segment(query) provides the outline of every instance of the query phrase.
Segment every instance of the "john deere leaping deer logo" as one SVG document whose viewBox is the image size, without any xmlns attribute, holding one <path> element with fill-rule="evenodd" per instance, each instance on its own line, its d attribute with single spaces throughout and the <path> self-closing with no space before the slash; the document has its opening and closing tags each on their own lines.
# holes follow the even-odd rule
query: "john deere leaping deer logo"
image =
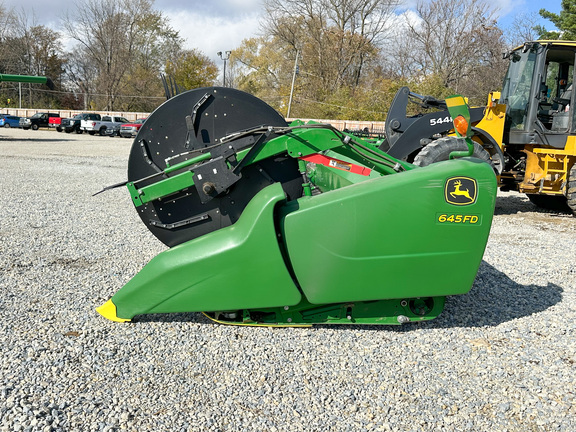
<svg viewBox="0 0 576 432">
<path fill-rule="evenodd" d="M 461 206 L 473 204 L 476 200 L 477 196 L 477 184 L 475 179 L 464 177 L 454 177 L 446 180 L 445 191 L 445 198 L 448 203 Z"/>
</svg>

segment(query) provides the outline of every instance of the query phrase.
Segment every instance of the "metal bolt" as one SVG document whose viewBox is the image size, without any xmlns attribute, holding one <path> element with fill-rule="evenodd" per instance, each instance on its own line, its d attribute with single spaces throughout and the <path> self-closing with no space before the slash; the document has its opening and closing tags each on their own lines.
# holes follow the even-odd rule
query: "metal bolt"
<svg viewBox="0 0 576 432">
<path fill-rule="evenodd" d="M 397 321 L 401 324 L 408 323 L 410 320 L 410 318 L 406 316 L 402 315 L 400 315 L 397 317 Z"/>
<path fill-rule="evenodd" d="M 214 184 L 210 182 L 207 182 L 203 184 L 202 188 L 203 192 L 207 195 L 209 195 L 215 191 L 215 186 Z"/>
<path fill-rule="evenodd" d="M 408 304 L 409 303 L 405 300 L 402 300 L 400 304 L 401 304 L 402 307 L 406 307 Z"/>
<path fill-rule="evenodd" d="M 284 310 L 289 310 L 289 306 L 284 306 Z"/>
<path fill-rule="evenodd" d="M 287 322 L 291 323 L 292 322 L 292 318 L 288 318 L 287 321 Z"/>
</svg>

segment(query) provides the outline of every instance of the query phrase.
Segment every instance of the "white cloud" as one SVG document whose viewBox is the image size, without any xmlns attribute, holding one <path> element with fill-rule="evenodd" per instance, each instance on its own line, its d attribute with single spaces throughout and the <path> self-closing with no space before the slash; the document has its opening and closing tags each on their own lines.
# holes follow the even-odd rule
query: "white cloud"
<svg viewBox="0 0 576 432">
<path fill-rule="evenodd" d="M 223 3 L 226 8 L 229 8 L 238 12 L 256 12 L 262 9 L 262 0 L 225 0 Z"/>
<path fill-rule="evenodd" d="M 513 13 L 517 14 L 519 11 L 526 10 L 526 0 L 499 0 L 498 3 L 496 15 L 499 19 Z"/>
<path fill-rule="evenodd" d="M 182 11 L 199 14 L 205 16 L 216 16 L 237 17 L 241 15 L 249 15 L 259 13 L 262 9 L 262 0 L 212 0 L 208 1 L 204 0 L 156 0 L 154 3 L 154 8 L 161 11 L 167 15 Z"/>
<path fill-rule="evenodd" d="M 392 24 L 393 28 L 401 27 L 405 27 L 408 23 L 414 25 L 416 25 L 422 21 L 420 17 L 415 11 L 411 9 L 407 9 L 400 14 L 395 17 Z"/>
<path fill-rule="evenodd" d="M 216 53 L 220 51 L 230 51 L 239 47 L 241 43 L 244 39 L 256 36 L 259 29 L 259 14 L 247 14 L 234 17 L 203 15 L 196 12 L 183 10 L 178 12 L 170 11 L 164 13 L 170 20 L 172 27 L 179 32 L 181 36 L 185 39 L 185 47 L 189 49 L 195 48 L 199 49 L 206 55 L 217 63 L 221 62 Z"/>
</svg>

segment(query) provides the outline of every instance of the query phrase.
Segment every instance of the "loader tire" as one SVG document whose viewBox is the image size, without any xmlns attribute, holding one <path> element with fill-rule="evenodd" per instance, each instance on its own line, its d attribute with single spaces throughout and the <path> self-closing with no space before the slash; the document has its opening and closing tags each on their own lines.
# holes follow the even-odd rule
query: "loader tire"
<svg viewBox="0 0 576 432">
<path fill-rule="evenodd" d="M 567 192 L 566 191 L 567 204 L 575 217 L 576 215 L 576 164 L 574 164 L 570 170 L 568 177 Z"/>
<path fill-rule="evenodd" d="M 468 147 L 464 139 L 450 136 L 448 136 L 433 141 L 424 147 L 416 156 L 413 163 L 418 166 L 424 167 L 437 162 L 448 160 L 450 154 L 454 151 L 467 151 Z M 490 155 L 481 145 L 474 141 L 474 151 L 472 157 L 480 159 L 492 165 Z"/>
</svg>

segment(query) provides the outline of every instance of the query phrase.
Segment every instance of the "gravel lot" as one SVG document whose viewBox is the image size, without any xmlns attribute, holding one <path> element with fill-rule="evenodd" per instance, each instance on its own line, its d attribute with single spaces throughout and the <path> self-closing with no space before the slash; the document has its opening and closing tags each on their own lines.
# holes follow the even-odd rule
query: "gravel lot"
<svg viewBox="0 0 576 432">
<path fill-rule="evenodd" d="M 251 328 L 216 325 L 197 313 L 141 317 L 133 323 L 121 324 L 105 320 L 94 311 L 164 247 L 144 228 L 123 188 L 92 197 L 101 187 L 125 180 L 129 139 L 0 128 L 0 194 L 2 208 L 0 222 L 0 431 L 272 431 L 297 430 L 490 431 L 576 431 L 576 218 L 536 209 L 522 194 L 508 193 L 499 195 L 491 237 L 475 285 L 469 294 L 448 299 L 444 313 L 434 321 L 397 327 L 316 327 L 308 329 Z"/>
</svg>

